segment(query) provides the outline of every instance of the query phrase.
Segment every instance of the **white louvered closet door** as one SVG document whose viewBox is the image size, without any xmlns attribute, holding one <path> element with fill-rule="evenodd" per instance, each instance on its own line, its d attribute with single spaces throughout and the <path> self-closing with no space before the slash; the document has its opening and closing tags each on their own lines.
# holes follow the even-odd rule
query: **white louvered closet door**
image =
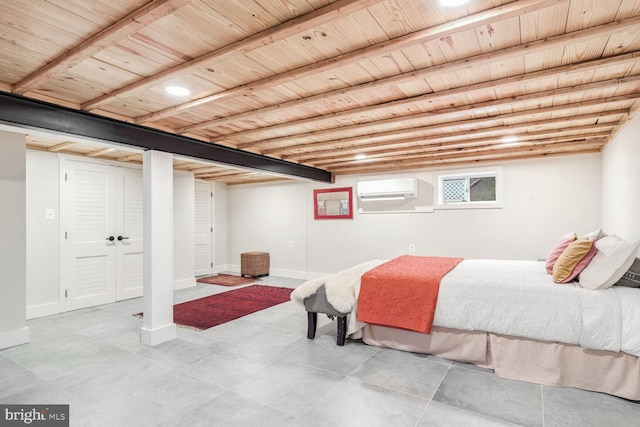
<svg viewBox="0 0 640 427">
<path fill-rule="evenodd" d="M 195 242 L 195 276 L 203 276 L 212 274 L 212 184 L 207 182 L 195 182 L 195 189 L 194 232 Z"/>
<path fill-rule="evenodd" d="M 66 309 L 70 310 L 94 306 L 115 301 L 115 264 L 116 260 L 115 219 L 113 206 L 114 198 L 114 181 L 113 174 L 109 166 L 81 162 L 66 161 L 66 238 L 65 242 L 66 262 Z"/>
<path fill-rule="evenodd" d="M 67 238 L 65 242 L 66 254 L 66 277 L 65 281 L 67 294 L 66 305 L 67 310 L 79 309 L 141 296 L 143 287 L 143 247 L 142 243 L 143 223 L 143 189 L 142 170 L 86 162 L 66 160 L 66 226 Z"/>
<path fill-rule="evenodd" d="M 116 223 L 116 300 L 123 300 L 142 296 L 143 286 L 143 179 L 141 170 L 117 167 L 116 172 L 116 201 L 115 205 Z"/>
</svg>

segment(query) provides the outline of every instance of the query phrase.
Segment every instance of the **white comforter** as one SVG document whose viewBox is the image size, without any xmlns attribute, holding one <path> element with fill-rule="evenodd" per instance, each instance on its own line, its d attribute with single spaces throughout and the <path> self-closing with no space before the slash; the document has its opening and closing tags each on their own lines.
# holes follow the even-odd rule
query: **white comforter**
<svg viewBox="0 0 640 427">
<path fill-rule="evenodd" d="M 543 262 L 529 261 L 482 260 L 464 260 L 442 279 L 433 325 L 464 330 L 478 330 L 541 340 L 577 344 L 585 348 L 629 353 L 640 356 L 640 290 L 620 287 L 597 291 L 581 288 L 577 283 L 555 284 L 550 275 L 546 274 Z M 351 315 L 348 333 L 354 333 L 362 324 L 355 323 L 355 316 Z M 359 282 L 355 287 L 356 295 L 359 288 Z"/>
</svg>

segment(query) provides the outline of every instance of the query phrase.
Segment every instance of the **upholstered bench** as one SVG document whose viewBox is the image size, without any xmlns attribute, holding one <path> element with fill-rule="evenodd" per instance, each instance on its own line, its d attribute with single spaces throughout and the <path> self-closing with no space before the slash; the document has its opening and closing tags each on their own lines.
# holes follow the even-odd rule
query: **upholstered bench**
<svg viewBox="0 0 640 427">
<path fill-rule="evenodd" d="M 334 274 L 329 274 L 309 280 L 296 287 L 291 294 L 291 299 L 307 310 L 308 328 L 307 338 L 311 339 L 315 337 L 318 313 L 326 314 L 330 317 L 337 317 L 337 345 L 344 346 L 347 333 L 356 333 L 359 329 L 357 324 L 349 325 L 347 321 L 356 304 L 356 289 L 359 285 L 361 276 L 367 271 L 381 264 L 384 261 L 374 260 L 361 263 L 354 267 Z M 352 325 L 356 329 L 352 331 L 349 329 Z"/>
<path fill-rule="evenodd" d="M 317 313 L 326 314 L 330 317 L 337 317 L 337 345 L 342 346 L 345 344 L 347 325 L 347 317 L 348 313 L 342 313 L 336 310 L 327 300 L 324 284 L 314 294 L 304 299 L 304 305 L 307 312 L 308 324 L 307 339 L 314 339 L 317 326 Z"/>
<path fill-rule="evenodd" d="M 244 277 L 245 275 L 252 276 L 268 276 L 270 267 L 270 258 L 269 253 L 255 251 L 249 252 L 241 253 L 241 276 Z"/>
</svg>

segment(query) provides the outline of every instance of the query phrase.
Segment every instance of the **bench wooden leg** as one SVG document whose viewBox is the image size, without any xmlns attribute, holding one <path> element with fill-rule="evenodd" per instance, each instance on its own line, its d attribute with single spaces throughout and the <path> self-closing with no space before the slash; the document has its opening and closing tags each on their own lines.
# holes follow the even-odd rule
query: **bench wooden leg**
<svg viewBox="0 0 640 427">
<path fill-rule="evenodd" d="M 342 317 L 338 317 L 337 320 L 338 325 L 337 336 L 337 345 L 340 346 L 344 346 L 346 337 L 347 323 L 347 318 L 348 317 L 344 316 Z"/>
<path fill-rule="evenodd" d="M 314 339 L 316 331 L 317 321 L 317 313 L 313 312 L 308 312 L 308 329 L 307 338 L 310 339 Z"/>
</svg>

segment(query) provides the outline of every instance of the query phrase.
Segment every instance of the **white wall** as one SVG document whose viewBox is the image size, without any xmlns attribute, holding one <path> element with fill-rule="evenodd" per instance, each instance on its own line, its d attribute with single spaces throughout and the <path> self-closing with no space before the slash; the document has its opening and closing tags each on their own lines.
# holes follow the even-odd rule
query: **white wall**
<svg viewBox="0 0 640 427">
<path fill-rule="evenodd" d="M 213 213 L 214 240 L 213 249 L 214 272 L 221 272 L 229 270 L 228 245 L 228 210 L 227 185 L 220 183 L 214 183 L 213 188 L 214 197 L 212 209 Z"/>
<path fill-rule="evenodd" d="M 352 220 L 313 220 L 312 194 L 313 188 L 354 187 L 360 176 L 342 176 L 333 184 L 301 182 L 232 186 L 228 189 L 229 211 L 229 262 L 238 269 L 240 252 L 252 250 L 268 251 L 271 256 L 271 274 L 298 277 L 337 271 L 371 259 L 388 259 L 408 252 L 409 243 L 416 245 L 416 255 L 462 256 L 468 258 L 535 259 L 545 258 L 549 249 L 559 237 L 572 230 L 581 235 L 601 226 L 601 154 L 588 154 L 506 162 L 502 163 L 504 182 L 504 209 L 438 210 L 432 213 L 360 214 L 356 211 Z"/>
<path fill-rule="evenodd" d="M 29 329 L 26 325 L 26 148 L 25 135 L 0 130 L 0 200 L 0 263 L 0 349 L 6 348 L 25 343 L 29 341 Z"/>
<path fill-rule="evenodd" d="M 603 189 L 602 206 L 603 228 L 608 234 L 616 234 L 625 239 L 640 240 L 640 115 L 636 115 L 633 119 L 629 121 L 609 143 L 603 151 L 602 174 Z"/>
<path fill-rule="evenodd" d="M 174 243 L 174 266 L 173 270 L 174 274 L 174 289 L 180 289 L 197 285 L 194 275 L 195 267 L 194 251 L 195 243 L 194 231 L 195 201 L 195 187 L 194 174 L 189 172 L 179 171 L 174 171 L 173 189 L 174 217 L 174 231 L 173 235 Z"/>
<path fill-rule="evenodd" d="M 254 185 L 237 185 L 228 187 L 228 238 L 229 244 L 228 257 L 231 270 L 239 271 L 240 253 L 250 251 L 262 251 L 270 253 L 270 263 L 274 275 L 295 275 L 295 272 L 307 271 L 307 247 L 308 215 L 312 216 L 310 192 L 312 188 L 309 183 L 299 181 Z M 280 272 L 273 271 L 275 266 Z M 293 241 L 293 248 L 289 245 Z"/>
<path fill-rule="evenodd" d="M 60 280 L 59 276 L 60 262 L 60 249 L 59 160 L 56 153 L 28 150 L 26 154 L 27 206 L 26 218 L 27 222 L 27 296 L 28 318 L 59 312 L 60 294 Z M 46 219 L 45 214 L 45 209 L 53 209 L 54 219 Z"/>
</svg>

